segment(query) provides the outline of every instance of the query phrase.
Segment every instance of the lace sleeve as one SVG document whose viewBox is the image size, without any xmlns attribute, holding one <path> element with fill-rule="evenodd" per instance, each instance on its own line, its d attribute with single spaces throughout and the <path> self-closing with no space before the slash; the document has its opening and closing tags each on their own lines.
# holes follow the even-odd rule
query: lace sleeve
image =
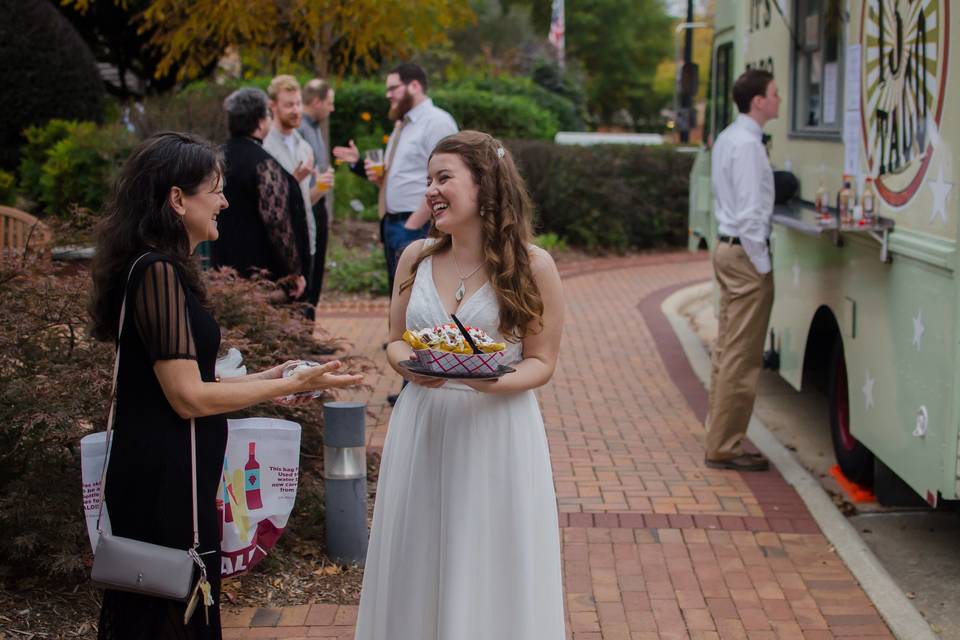
<svg viewBox="0 0 960 640">
<path fill-rule="evenodd" d="M 164 261 L 158 261 L 151 264 L 145 269 L 142 281 L 135 297 L 134 318 L 138 333 L 146 348 L 152 362 L 174 359 L 196 359 L 196 352 L 186 305 L 186 294 L 173 265 Z"/>
<path fill-rule="evenodd" d="M 286 274 L 274 274 L 280 276 L 301 273 L 301 264 L 288 207 L 289 195 L 288 183 L 281 166 L 272 159 L 261 162 L 257 167 L 259 202 L 259 212 L 274 248 L 288 270 Z"/>
</svg>

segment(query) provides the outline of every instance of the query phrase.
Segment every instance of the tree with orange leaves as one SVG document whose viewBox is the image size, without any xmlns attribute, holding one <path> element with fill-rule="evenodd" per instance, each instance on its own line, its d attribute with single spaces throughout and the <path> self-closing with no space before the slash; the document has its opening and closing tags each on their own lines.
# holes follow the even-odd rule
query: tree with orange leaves
<svg viewBox="0 0 960 640">
<path fill-rule="evenodd" d="M 162 75 L 175 70 L 179 81 L 195 78 L 211 67 L 229 47 L 254 48 L 266 54 L 271 61 L 297 60 L 306 63 L 318 76 L 325 77 L 373 64 L 382 59 L 405 57 L 417 50 L 445 41 L 448 28 L 467 25 L 475 19 L 467 0 L 248 0 L 241 2 L 224 2 L 220 0 L 153 0 L 132 20 L 138 33 L 149 34 L 149 43 L 162 55 L 155 73 Z M 84 12 L 95 0 L 63 0 L 63 4 Z M 121 6 L 127 0 L 111 0 Z"/>
</svg>

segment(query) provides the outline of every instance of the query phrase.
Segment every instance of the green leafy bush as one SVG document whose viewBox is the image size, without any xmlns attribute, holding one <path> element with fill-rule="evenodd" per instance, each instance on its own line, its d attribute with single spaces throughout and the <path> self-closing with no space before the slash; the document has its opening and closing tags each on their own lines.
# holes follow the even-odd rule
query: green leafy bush
<svg viewBox="0 0 960 640">
<path fill-rule="evenodd" d="M 81 123 L 71 136 L 58 142 L 50 149 L 40 182 L 40 201 L 47 212 L 62 216 L 68 213 L 72 204 L 98 211 L 108 194 L 110 183 L 124 161 L 133 149 L 134 141 L 125 128 L 117 124 L 99 127 L 91 123 Z"/>
<path fill-rule="evenodd" d="M 471 88 L 503 96 L 520 96 L 528 98 L 541 108 L 553 114 L 560 130 L 569 131 L 578 131 L 583 129 L 585 114 L 570 99 L 547 89 L 528 78 L 502 75 L 464 81 L 454 86 L 458 89 L 463 88 Z"/>
<path fill-rule="evenodd" d="M 549 232 L 538 235 L 534 238 L 534 244 L 543 249 L 549 252 L 563 252 L 568 248 L 564 239 L 554 232 Z"/>
<path fill-rule="evenodd" d="M 1 170 L 0 171 L 0 205 L 14 205 L 16 200 L 15 177 L 12 173 Z"/>
<path fill-rule="evenodd" d="M 134 138 L 119 124 L 98 127 L 95 123 L 52 120 L 42 127 L 30 127 L 25 132 L 27 140 L 21 162 L 21 184 L 28 197 L 40 204 L 45 211 L 62 217 L 68 215 L 73 205 L 99 211 L 108 192 L 111 179 L 134 146 Z"/>
<path fill-rule="evenodd" d="M 508 143 L 538 211 L 538 232 L 554 233 L 574 246 L 588 249 L 621 251 L 629 249 L 674 246 L 683 246 L 687 241 L 688 178 L 694 156 L 669 148 L 642 147 L 623 145 L 606 145 L 587 147 L 558 145 L 539 141 L 513 141 Z"/>
<path fill-rule="evenodd" d="M 367 221 L 378 221 L 378 190 L 372 183 L 352 172 L 348 167 L 341 165 L 336 168 L 334 207 L 334 215 L 337 220 L 356 219 Z M 360 210 L 355 209 L 356 202 L 363 206 Z"/>
<path fill-rule="evenodd" d="M 335 90 L 335 111 L 331 114 L 330 131 L 333 145 L 345 145 L 352 138 L 360 149 L 365 149 L 385 146 L 385 135 L 389 135 L 393 127 L 387 118 L 389 104 L 385 97 L 384 84 L 378 81 L 367 80 L 363 81 L 342 81 Z"/>
<path fill-rule="evenodd" d="M 376 295 L 389 295 L 389 286 L 384 256 L 381 247 L 372 245 L 365 248 L 347 248 L 334 240 L 328 250 L 325 277 L 325 288 L 346 293 L 370 293 Z"/>
<path fill-rule="evenodd" d="M 20 185 L 26 195 L 35 201 L 39 201 L 40 183 L 43 172 L 43 167 L 47 160 L 49 150 L 60 141 L 70 136 L 71 132 L 77 125 L 77 121 L 54 119 L 41 126 L 32 126 L 25 129 L 23 133 L 27 143 L 21 149 L 19 169 Z"/>
<path fill-rule="evenodd" d="M 499 78 L 495 80 L 477 80 L 435 89 L 430 93 L 437 106 L 449 110 L 461 128 L 480 129 L 500 138 L 530 138 L 551 139 L 559 128 L 576 128 L 576 109 L 569 100 L 522 79 Z M 222 142 L 227 138 L 226 122 L 222 107 L 223 99 L 232 91 L 241 86 L 254 86 L 265 90 L 271 78 L 257 77 L 219 85 L 209 82 L 195 82 L 178 94 L 146 98 L 142 114 L 134 113 L 132 118 L 143 136 L 162 130 L 180 130 L 193 132 L 216 142 Z M 389 104 L 385 97 L 383 83 L 379 80 L 343 80 L 336 87 L 336 109 L 331 116 L 330 131 L 332 146 L 345 145 L 352 138 L 361 150 L 384 146 L 394 124 L 387 117 Z M 302 85 L 311 78 L 303 76 L 299 78 Z"/>
<path fill-rule="evenodd" d="M 521 96 L 506 96 L 469 88 L 452 88 L 435 90 L 433 97 L 437 106 L 451 112 L 461 129 L 474 129 L 486 132 L 498 138 L 552 139 L 558 129 L 557 119 L 552 113 L 538 106 L 532 99 Z"/>
</svg>

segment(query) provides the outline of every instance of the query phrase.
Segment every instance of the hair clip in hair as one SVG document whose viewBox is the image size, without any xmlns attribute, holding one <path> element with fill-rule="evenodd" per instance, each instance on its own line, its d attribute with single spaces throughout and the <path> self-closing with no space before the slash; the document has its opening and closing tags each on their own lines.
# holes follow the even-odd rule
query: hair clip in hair
<svg viewBox="0 0 960 640">
<path fill-rule="evenodd" d="M 501 147 L 497 147 L 496 152 L 497 155 L 499 159 L 503 158 L 505 154 L 505 150 L 502 146 Z"/>
</svg>

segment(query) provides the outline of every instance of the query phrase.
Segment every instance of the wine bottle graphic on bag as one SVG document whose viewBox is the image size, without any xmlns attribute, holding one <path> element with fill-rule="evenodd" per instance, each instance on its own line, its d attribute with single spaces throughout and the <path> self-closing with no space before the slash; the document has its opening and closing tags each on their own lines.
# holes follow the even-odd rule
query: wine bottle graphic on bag
<svg viewBox="0 0 960 640">
<path fill-rule="evenodd" d="M 221 482 L 223 488 L 224 522 L 228 523 L 233 522 L 233 516 L 231 502 L 228 487 L 228 480 L 225 473 L 223 473 Z M 225 456 L 224 465 L 224 469 L 228 468 L 228 462 Z"/>
<path fill-rule="evenodd" d="M 245 483 L 246 499 L 247 509 L 252 510 L 262 508 L 260 473 L 260 465 L 256 459 L 255 454 L 255 442 L 249 442 L 249 457 L 245 468 Z"/>
</svg>

